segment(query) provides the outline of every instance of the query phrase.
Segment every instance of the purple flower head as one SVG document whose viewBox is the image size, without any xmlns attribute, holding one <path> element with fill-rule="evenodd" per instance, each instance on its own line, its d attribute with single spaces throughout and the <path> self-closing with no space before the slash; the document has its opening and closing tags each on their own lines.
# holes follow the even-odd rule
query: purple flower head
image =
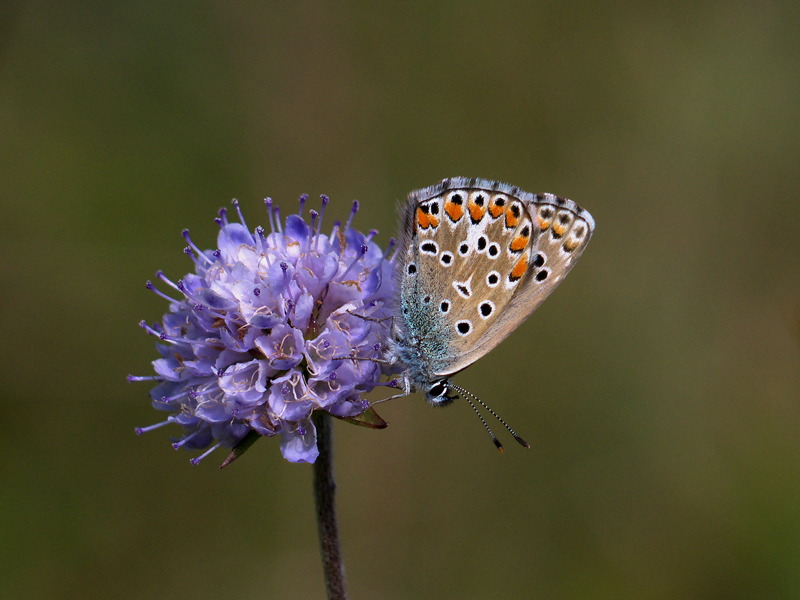
<svg viewBox="0 0 800 600">
<path fill-rule="evenodd" d="M 267 201 L 271 233 L 260 227 L 250 232 L 235 201 L 239 222 L 230 222 L 224 209 L 216 220 L 220 227 L 216 250 L 199 250 L 185 230 L 186 252 L 195 263 L 195 272 L 174 283 L 159 271 L 158 279 L 172 290 L 165 294 L 149 281 L 147 287 L 170 302 L 161 324 L 140 326 L 160 340 L 156 345 L 161 357 L 153 362 L 155 377 L 129 377 L 130 381 L 145 380 L 157 382 L 150 394 L 155 409 L 172 413 L 166 420 L 150 427 L 137 429 L 137 434 L 172 423 L 182 427 L 182 436 L 173 439 L 173 447 L 205 451 L 193 464 L 221 445 L 233 449 L 248 435 L 281 436 L 281 452 L 288 461 L 313 463 L 317 458 L 316 430 L 310 418 L 315 409 L 343 418 L 353 417 L 370 408 L 360 395 L 372 390 L 392 368 L 366 360 L 342 359 L 349 356 L 380 360 L 389 332 L 389 307 L 394 290 L 391 262 L 373 241 L 374 231 L 367 237 L 347 225 L 343 233 L 337 225 L 329 236 L 321 232 L 322 215 L 312 211 L 310 223 L 295 213 L 280 222 L 277 208 Z"/>
</svg>

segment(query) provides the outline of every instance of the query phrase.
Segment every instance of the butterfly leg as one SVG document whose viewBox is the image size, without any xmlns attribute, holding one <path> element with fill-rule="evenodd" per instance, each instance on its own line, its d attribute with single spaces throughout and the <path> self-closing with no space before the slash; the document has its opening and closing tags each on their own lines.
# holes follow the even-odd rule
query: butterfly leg
<svg viewBox="0 0 800 600">
<path fill-rule="evenodd" d="M 353 312 L 349 308 L 346 312 L 354 316 L 362 319 L 367 321 L 376 322 L 383 322 L 389 320 L 393 323 L 390 324 L 393 326 L 394 322 L 394 316 L 392 316 L 381 318 L 376 318 L 370 317 Z"/>
<path fill-rule="evenodd" d="M 385 366 L 392 366 L 395 361 L 394 359 L 390 360 L 373 358 L 371 357 L 361 357 L 350 355 L 346 355 L 344 356 L 340 356 L 334 357 L 330 360 L 343 360 L 366 361 L 373 362 L 380 365 Z"/>
<path fill-rule="evenodd" d="M 372 402 L 370 406 L 380 403 L 410 395 L 413 391 L 410 380 L 407 376 L 403 376 L 403 393 L 399 394 Z"/>
</svg>

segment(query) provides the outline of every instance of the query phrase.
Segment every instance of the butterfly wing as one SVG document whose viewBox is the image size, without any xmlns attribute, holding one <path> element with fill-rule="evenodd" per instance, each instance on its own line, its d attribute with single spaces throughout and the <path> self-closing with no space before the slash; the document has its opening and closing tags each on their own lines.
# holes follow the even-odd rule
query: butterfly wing
<svg viewBox="0 0 800 600">
<path fill-rule="evenodd" d="M 411 233 L 408 243 L 407 265 L 414 264 L 420 277 L 406 274 L 401 281 L 401 297 L 406 299 L 403 310 L 410 310 L 412 329 L 420 342 L 425 361 L 434 377 L 448 376 L 465 368 L 495 347 L 535 310 L 571 269 L 590 239 L 594 226 L 591 215 L 571 201 L 548 194 L 534 195 L 502 183 L 476 179 L 454 178 L 412 194 L 406 208 L 406 231 Z"/>
<path fill-rule="evenodd" d="M 459 361 L 450 368 L 461 370 L 487 353 L 500 343 L 534 311 L 565 277 L 582 253 L 593 233 L 594 221 L 589 213 L 570 200 L 547 194 L 535 195 L 522 193 L 521 198 L 528 210 L 534 225 L 534 235 L 526 252 L 527 267 L 511 300 L 492 325 L 491 335 L 483 335 L 474 346 L 464 349 Z"/>
</svg>

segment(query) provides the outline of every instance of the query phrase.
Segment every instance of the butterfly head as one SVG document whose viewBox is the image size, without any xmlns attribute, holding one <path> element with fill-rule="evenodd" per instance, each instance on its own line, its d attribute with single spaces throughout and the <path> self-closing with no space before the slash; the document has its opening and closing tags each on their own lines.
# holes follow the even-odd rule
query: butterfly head
<svg viewBox="0 0 800 600">
<path fill-rule="evenodd" d="M 442 379 L 433 382 L 425 388 L 426 399 L 431 405 L 440 407 L 447 406 L 460 396 L 456 395 L 451 395 L 451 387 L 448 379 Z"/>
</svg>

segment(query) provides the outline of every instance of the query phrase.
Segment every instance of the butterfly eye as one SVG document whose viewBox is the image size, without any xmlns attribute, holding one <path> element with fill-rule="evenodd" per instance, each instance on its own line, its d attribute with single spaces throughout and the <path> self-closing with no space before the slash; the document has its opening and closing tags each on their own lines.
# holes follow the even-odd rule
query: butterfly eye
<svg viewBox="0 0 800 600">
<path fill-rule="evenodd" d="M 443 396 L 447 391 L 447 386 L 442 382 L 438 382 L 428 389 L 428 395 L 435 397 Z"/>
</svg>

